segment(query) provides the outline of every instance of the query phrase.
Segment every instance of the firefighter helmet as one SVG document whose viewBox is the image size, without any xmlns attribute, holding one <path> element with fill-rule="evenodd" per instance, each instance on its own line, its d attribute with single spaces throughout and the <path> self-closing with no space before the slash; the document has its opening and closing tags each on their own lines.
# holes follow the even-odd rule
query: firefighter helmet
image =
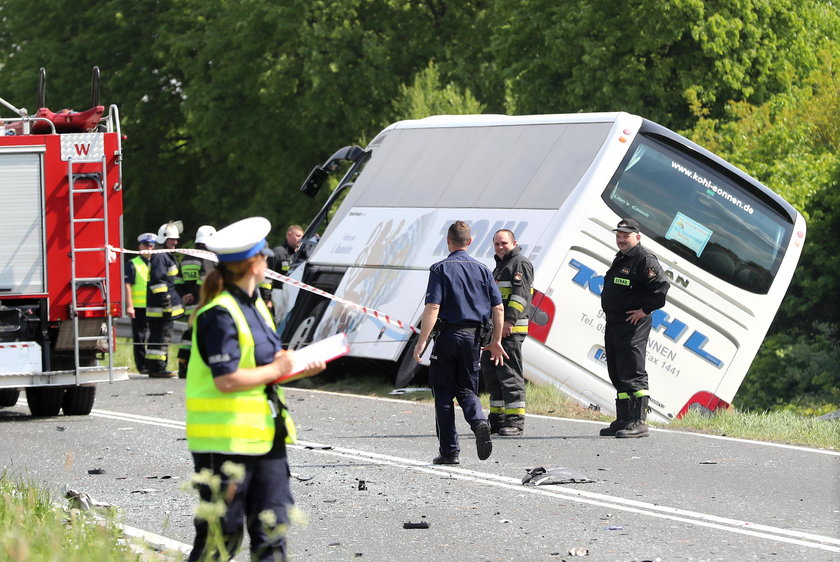
<svg viewBox="0 0 840 562">
<path fill-rule="evenodd" d="M 181 221 L 171 221 L 164 224 L 158 229 L 157 240 L 158 244 L 164 244 L 168 238 L 178 239 L 183 229 L 183 225 Z"/>
<path fill-rule="evenodd" d="M 208 225 L 204 225 L 199 227 L 196 233 L 195 242 L 197 244 L 201 243 L 201 244 L 205 243 L 206 239 L 212 234 L 216 233 L 216 229 L 212 226 Z"/>
</svg>

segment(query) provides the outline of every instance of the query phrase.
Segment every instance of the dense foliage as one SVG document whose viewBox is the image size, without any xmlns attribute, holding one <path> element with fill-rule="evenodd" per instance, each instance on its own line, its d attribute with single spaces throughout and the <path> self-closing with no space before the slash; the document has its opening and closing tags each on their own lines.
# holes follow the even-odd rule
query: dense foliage
<svg viewBox="0 0 840 562">
<path fill-rule="evenodd" d="M 306 223 L 326 194 L 313 201 L 296 193 L 308 170 L 342 145 L 363 144 L 387 123 L 435 113 L 501 112 L 532 113 L 623 110 L 638 113 L 682 132 L 734 162 L 790 200 L 809 220 L 808 242 L 790 293 L 738 398 L 741 405 L 764 409 L 807 395 L 809 400 L 838 402 L 838 295 L 837 257 L 828 244 L 838 225 L 838 51 L 840 20 L 836 3 L 829 0 L 476 0 L 136 0 L 128 3 L 115 0 L 5 0 L 0 6 L 0 97 L 33 111 L 38 67 L 47 67 L 47 106 L 86 109 L 90 67 L 102 68 L 104 104 L 119 104 L 125 134 L 126 233 L 129 237 L 177 217 L 187 225 L 187 236 L 201 223 L 220 224 L 259 212 L 277 224 Z"/>
</svg>

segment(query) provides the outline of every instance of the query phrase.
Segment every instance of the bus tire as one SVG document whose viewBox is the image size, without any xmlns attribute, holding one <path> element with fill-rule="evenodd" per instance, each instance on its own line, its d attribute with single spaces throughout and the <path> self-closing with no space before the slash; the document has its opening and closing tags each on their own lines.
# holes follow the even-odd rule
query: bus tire
<svg viewBox="0 0 840 562">
<path fill-rule="evenodd" d="M 96 387 L 92 385 L 90 386 L 76 386 L 67 388 L 64 396 L 62 408 L 64 415 L 72 416 L 73 415 L 89 415 L 92 409 L 94 403 L 96 391 Z"/>
<path fill-rule="evenodd" d="M 20 390 L 18 389 L 2 389 L 0 392 L 0 407 L 7 407 L 14 406 L 17 402 L 19 398 Z"/>
<path fill-rule="evenodd" d="M 294 349 L 304 346 L 312 341 L 312 337 L 320 319 L 328 305 L 328 301 L 323 301 L 314 306 L 310 314 L 301 322 L 295 328 L 288 342 L 288 349 Z"/>
<path fill-rule="evenodd" d="M 65 387 L 32 387 L 25 390 L 26 397 L 29 407 L 32 417 L 50 417 L 58 415 L 63 403 Z"/>
<path fill-rule="evenodd" d="M 427 373 L 428 367 L 421 365 L 414 360 L 413 353 L 418 337 L 416 334 L 409 339 L 398 363 L 395 381 L 395 388 L 404 388 L 414 380 L 423 374 Z"/>
</svg>

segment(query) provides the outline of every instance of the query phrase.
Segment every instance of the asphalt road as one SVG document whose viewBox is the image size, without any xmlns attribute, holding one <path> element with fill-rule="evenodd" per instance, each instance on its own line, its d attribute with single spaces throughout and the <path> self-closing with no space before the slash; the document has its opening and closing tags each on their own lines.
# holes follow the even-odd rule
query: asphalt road
<svg viewBox="0 0 840 562">
<path fill-rule="evenodd" d="M 431 405 L 292 389 L 286 392 L 302 441 L 290 450 L 295 499 L 308 522 L 294 526 L 289 537 L 292 560 L 572 560 L 571 549 L 585 549 L 587 560 L 837 560 L 840 555 L 840 453 L 667 431 L 654 431 L 650 439 L 630 440 L 597 437 L 598 423 L 529 416 L 524 439 L 495 439 L 493 455 L 483 463 L 476 458 L 473 437 L 457 410 L 462 445 L 461 466 L 441 467 L 429 464 L 437 449 Z M 0 431 L 6 443 L 0 464 L 9 474 L 20 474 L 60 492 L 68 487 L 120 508 L 126 525 L 190 544 L 195 495 L 184 488 L 192 469 L 184 438 L 183 380 L 155 380 L 133 375 L 130 381 L 100 386 L 91 416 L 32 419 L 23 403 L 0 411 Z M 573 469 L 595 482 L 527 487 L 520 483 L 529 468 L 558 465 Z M 427 529 L 403 529 L 405 522 L 428 522 Z"/>
</svg>

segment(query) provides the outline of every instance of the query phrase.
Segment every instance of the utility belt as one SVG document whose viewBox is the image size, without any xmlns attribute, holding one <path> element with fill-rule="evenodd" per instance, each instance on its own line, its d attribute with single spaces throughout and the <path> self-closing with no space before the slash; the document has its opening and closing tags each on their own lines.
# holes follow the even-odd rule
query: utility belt
<svg viewBox="0 0 840 562">
<path fill-rule="evenodd" d="M 476 343 L 482 346 L 489 344 L 492 334 L 493 327 L 492 322 L 488 320 L 485 324 L 471 323 L 451 323 L 439 317 L 432 332 L 432 337 L 438 334 L 446 332 L 460 332 L 471 333 L 475 335 Z"/>
</svg>

